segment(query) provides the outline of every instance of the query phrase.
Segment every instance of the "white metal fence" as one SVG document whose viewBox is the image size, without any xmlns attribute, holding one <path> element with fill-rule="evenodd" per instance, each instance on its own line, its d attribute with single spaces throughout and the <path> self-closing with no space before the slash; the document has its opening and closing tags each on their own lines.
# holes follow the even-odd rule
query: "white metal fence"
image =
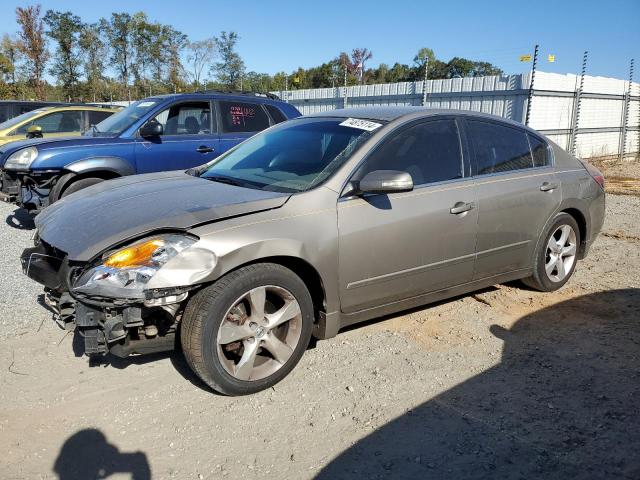
<svg viewBox="0 0 640 480">
<path fill-rule="evenodd" d="M 637 155 L 640 151 L 640 84 L 613 78 L 585 76 L 583 88 L 579 94 L 580 76 L 571 74 L 563 75 L 537 71 L 535 77 L 530 116 L 530 126 L 543 133 L 564 148 L 570 149 L 574 137 L 576 155 L 586 158 L 613 155 Z M 426 107 L 437 108 L 463 109 L 488 113 L 521 122 L 525 121 L 527 110 L 531 73 L 513 75 L 431 80 L 426 81 Z M 395 83 L 287 91 L 274 92 L 306 114 L 347 107 L 394 105 L 423 105 L 425 81 Z"/>
</svg>

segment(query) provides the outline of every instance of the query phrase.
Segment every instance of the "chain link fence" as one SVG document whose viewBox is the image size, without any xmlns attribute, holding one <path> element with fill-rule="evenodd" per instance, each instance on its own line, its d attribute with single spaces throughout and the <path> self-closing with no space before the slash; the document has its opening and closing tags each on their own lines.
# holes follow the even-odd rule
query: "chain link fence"
<svg viewBox="0 0 640 480">
<path fill-rule="evenodd" d="M 396 105 L 410 105 L 437 108 L 471 110 L 495 115 L 525 123 L 529 108 L 529 125 L 544 134 L 564 148 L 583 158 L 606 157 L 637 158 L 640 151 L 640 84 L 629 80 L 585 75 L 584 73 L 563 75 L 538 71 L 531 89 L 531 72 L 514 75 L 462 78 L 328 88 L 273 92 L 306 114 L 348 107 Z M 634 76 L 632 63 L 630 79 Z"/>
</svg>

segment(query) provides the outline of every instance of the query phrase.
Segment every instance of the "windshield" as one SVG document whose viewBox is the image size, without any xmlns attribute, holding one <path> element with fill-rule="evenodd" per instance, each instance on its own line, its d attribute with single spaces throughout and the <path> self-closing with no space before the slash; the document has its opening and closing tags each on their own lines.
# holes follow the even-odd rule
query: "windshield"
<svg viewBox="0 0 640 480">
<path fill-rule="evenodd" d="M 142 100 L 133 103 L 128 107 L 112 115 L 101 122 L 91 130 L 87 131 L 87 135 L 94 136 L 98 135 L 115 136 L 121 133 L 145 115 L 149 111 L 159 103 L 157 100 Z"/>
<path fill-rule="evenodd" d="M 326 118 L 308 118 L 285 122 L 247 140 L 213 162 L 199 176 L 203 178 L 258 189 L 285 192 L 300 192 L 312 188 L 326 180 L 336 169 L 342 165 L 363 142 L 371 136 L 373 132 L 345 125 L 349 122 L 344 119 Z M 367 122 L 378 127 L 380 123 Z"/>
<path fill-rule="evenodd" d="M 36 109 L 22 114 L 6 121 L 0 124 L 0 130 L 9 129 L 21 123 L 26 120 L 28 120 L 46 111 L 52 107 L 46 108 Z"/>
</svg>

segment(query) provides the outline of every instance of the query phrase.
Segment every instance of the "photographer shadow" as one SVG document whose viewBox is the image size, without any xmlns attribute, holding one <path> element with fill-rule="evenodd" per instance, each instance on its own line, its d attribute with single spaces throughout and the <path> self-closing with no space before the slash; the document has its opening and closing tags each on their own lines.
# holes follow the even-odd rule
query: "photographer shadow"
<svg viewBox="0 0 640 480">
<path fill-rule="evenodd" d="M 114 474 L 129 474 L 133 480 L 151 480 L 151 470 L 145 453 L 139 452 L 124 453 L 119 451 L 117 447 L 109 443 L 103 433 L 96 429 L 85 429 L 76 433 L 66 440 L 54 464 L 53 470 L 61 480 L 91 479 L 108 477 Z"/>
</svg>

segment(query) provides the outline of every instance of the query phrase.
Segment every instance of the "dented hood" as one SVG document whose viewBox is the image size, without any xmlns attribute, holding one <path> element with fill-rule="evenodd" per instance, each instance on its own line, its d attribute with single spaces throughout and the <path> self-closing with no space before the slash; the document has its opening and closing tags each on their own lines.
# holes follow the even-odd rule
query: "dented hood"
<svg viewBox="0 0 640 480">
<path fill-rule="evenodd" d="M 220 183 L 192 176 L 180 171 L 131 176 L 104 182 L 77 192 L 47 207 L 36 219 L 36 226 L 41 239 L 60 250 L 67 253 L 70 260 L 87 261 L 109 248 L 135 237 L 159 230 L 186 230 L 195 225 L 280 207 L 286 202 L 290 194 L 244 188 Z"/>
</svg>

